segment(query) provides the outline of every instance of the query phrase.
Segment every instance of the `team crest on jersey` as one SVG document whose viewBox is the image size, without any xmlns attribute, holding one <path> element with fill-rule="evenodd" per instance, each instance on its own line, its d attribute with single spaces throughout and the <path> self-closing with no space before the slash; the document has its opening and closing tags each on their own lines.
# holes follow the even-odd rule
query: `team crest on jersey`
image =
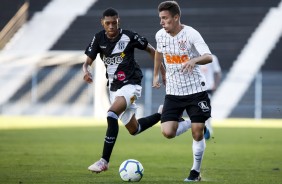
<svg viewBox="0 0 282 184">
<path fill-rule="evenodd" d="M 209 106 L 208 106 L 206 101 L 200 101 L 198 104 L 199 107 L 201 108 L 203 112 L 206 112 L 210 110 Z"/>
<path fill-rule="evenodd" d="M 186 42 L 187 41 L 183 41 L 183 40 L 179 42 L 178 41 L 179 49 L 182 50 L 186 50 L 187 49 Z"/>
<path fill-rule="evenodd" d="M 124 50 L 125 46 L 125 42 L 121 41 L 118 43 L 118 49 L 120 50 Z"/>
</svg>

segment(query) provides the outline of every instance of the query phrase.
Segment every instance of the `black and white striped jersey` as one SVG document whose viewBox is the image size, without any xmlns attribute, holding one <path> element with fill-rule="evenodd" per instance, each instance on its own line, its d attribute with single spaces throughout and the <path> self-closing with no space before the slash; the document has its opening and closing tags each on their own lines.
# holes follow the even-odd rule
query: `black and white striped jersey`
<svg viewBox="0 0 282 184">
<path fill-rule="evenodd" d="M 169 34 L 163 29 L 159 30 L 156 34 L 157 50 L 158 52 L 163 54 L 164 62 L 166 69 L 166 94 L 180 96 L 188 95 L 204 91 L 206 90 L 205 82 L 205 78 L 201 72 L 199 65 L 195 66 L 192 73 L 182 73 L 181 70 L 183 64 L 193 58 L 198 57 L 206 53 L 211 54 L 211 53 L 207 45 L 198 31 L 189 26 L 185 25 L 183 29 L 179 33 L 173 37 Z"/>
<path fill-rule="evenodd" d="M 137 84 L 141 85 L 141 81 L 143 77 L 142 72 L 139 66 L 136 62 L 134 56 L 134 49 L 137 48 L 143 50 L 147 48 L 148 42 L 145 38 L 134 32 L 128 30 L 124 30 L 120 29 L 120 34 L 116 38 L 112 40 L 108 39 L 105 33 L 105 30 L 96 33 L 92 40 L 86 49 L 84 53 L 93 60 L 97 59 L 96 58 L 98 53 L 100 53 L 100 56 L 106 68 L 106 76 L 108 79 L 108 83 L 111 91 L 115 91 L 119 89 L 123 86 L 127 84 Z"/>
</svg>

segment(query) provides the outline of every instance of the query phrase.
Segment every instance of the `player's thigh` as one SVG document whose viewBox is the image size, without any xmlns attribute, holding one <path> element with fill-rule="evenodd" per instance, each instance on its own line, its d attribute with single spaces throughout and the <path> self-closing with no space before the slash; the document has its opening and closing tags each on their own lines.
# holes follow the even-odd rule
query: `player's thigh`
<svg viewBox="0 0 282 184">
<path fill-rule="evenodd" d="M 111 92 L 110 94 L 112 94 L 110 98 L 112 104 L 114 102 L 116 97 L 119 96 L 123 96 L 125 98 L 127 106 L 128 107 L 132 104 L 140 97 L 141 97 L 142 87 L 140 85 L 136 85 L 128 84 L 119 89 L 115 92 Z"/>
<path fill-rule="evenodd" d="M 178 126 L 178 121 L 167 121 L 162 123 L 161 124 L 161 131 L 164 136 L 168 138 L 171 138 L 175 137 Z"/>
<path fill-rule="evenodd" d="M 191 120 L 192 124 L 194 122 L 199 122 L 203 123 L 208 119 L 211 117 L 211 109 L 210 100 L 208 96 L 207 92 L 203 91 L 205 92 L 196 93 L 196 94 L 189 95 L 190 100 L 186 107 L 186 111 Z"/>
<path fill-rule="evenodd" d="M 183 112 L 185 109 L 185 102 L 183 102 L 183 100 L 177 96 L 171 95 L 166 95 L 161 116 L 161 123 L 167 122 L 170 121 L 174 121 L 178 122 L 180 117 L 181 117 Z"/>
<path fill-rule="evenodd" d="M 110 92 L 110 94 L 111 108 L 118 109 L 120 113 L 120 110 L 124 111 L 132 106 L 135 108 L 135 102 L 141 95 L 142 87 L 138 85 L 134 85 L 128 84 L 130 85 L 126 85 L 114 92 Z"/>
<path fill-rule="evenodd" d="M 126 103 L 126 99 L 122 96 L 116 96 L 115 99 L 111 105 L 109 109 L 109 111 L 112 111 L 118 115 L 118 116 L 123 113 L 126 109 L 127 105 Z"/>
</svg>

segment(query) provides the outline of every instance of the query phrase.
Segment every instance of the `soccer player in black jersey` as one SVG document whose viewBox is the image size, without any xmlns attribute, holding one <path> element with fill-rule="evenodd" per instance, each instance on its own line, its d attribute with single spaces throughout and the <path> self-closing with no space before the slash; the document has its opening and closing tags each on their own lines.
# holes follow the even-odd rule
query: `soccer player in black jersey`
<svg viewBox="0 0 282 184">
<path fill-rule="evenodd" d="M 105 30 L 96 33 L 85 52 L 87 58 L 83 65 L 84 79 L 88 84 L 92 82 L 92 76 L 88 69 L 88 68 L 96 58 L 97 54 L 99 54 L 106 68 L 106 76 L 108 80 L 108 85 L 111 104 L 107 114 L 107 121 L 108 125 L 104 142 L 103 152 L 101 159 L 88 167 L 88 170 L 98 173 L 108 170 L 110 157 L 117 138 L 119 129 L 118 122 L 119 117 L 131 135 L 136 135 L 157 123 L 160 120 L 161 112 L 156 113 L 144 118 L 136 119 L 135 115 L 137 107 L 134 101 L 140 97 L 142 88 L 141 86 L 142 72 L 134 57 L 134 49 L 137 48 L 148 52 L 154 60 L 155 49 L 148 43 L 147 39 L 134 32 L 119 28 L 119 18 L 118 13 L 114 8 L 109 8 L 104 11 L 101 23 Z"/>
</svg>

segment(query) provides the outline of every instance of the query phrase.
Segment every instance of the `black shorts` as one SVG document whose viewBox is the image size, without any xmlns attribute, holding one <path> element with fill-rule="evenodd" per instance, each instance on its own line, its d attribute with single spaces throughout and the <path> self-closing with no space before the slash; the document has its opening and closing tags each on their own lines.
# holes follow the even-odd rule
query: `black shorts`
<svg viewBox="0 0 282 184">
<path fill-rule="evenodd" d="M 182 115 L 185 109 L 187 113 L 192 122 L 200 122 L 204 123 L 207 119 L 211 117 L 211 109 L 210 100 L 206 91 L 198 93 L 184 96 L 166 95 L 165 98 L 163 109 L 161 117 L 161 123 L 169 121 L 178 121 L 179 119 Z"/>
</svg>

